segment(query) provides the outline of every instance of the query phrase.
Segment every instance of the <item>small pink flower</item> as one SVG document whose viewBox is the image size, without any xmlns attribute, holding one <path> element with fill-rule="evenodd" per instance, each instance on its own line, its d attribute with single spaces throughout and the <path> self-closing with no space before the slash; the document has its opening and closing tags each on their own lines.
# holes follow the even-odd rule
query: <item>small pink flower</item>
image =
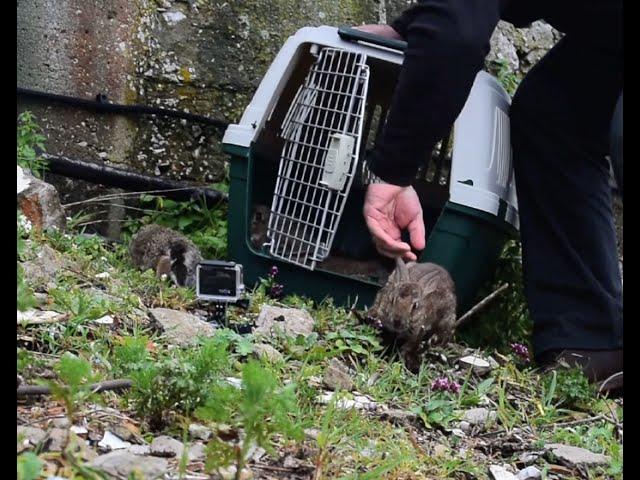
<svg viewBox="0 0 640 480">
<path fill-rule="evenodd" d="M 460 389 L 460 385 L 456 382 L 443 377 L 435 379 L 431 386 L 432 390 L 445 392 L 458 393 Z"/>
<path fill-rule="evenodd" d="M 278 275 L 279 271 L 278 267 L 274 265 L 275 266 L 272 266 L 269 273 L 269 277 L 274 278 Z"/>
<path fill-rule="evenodd" d="M 522 360 L 525 361 L 529 361 L 529 352 L 527 346 L 523 344 L 517 343 L 512 343 L 511 346 L 512 352 Z"/>
</svg>

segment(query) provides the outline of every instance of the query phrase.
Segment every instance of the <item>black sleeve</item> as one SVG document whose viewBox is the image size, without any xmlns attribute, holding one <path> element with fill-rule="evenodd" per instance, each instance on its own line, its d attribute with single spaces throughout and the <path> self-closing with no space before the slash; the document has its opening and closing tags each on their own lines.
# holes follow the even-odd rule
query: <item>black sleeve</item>
<svg viewBox="0 0 640 480">
<path fill-rule="evenodd" d="M 408 44 L 403 64 L 381 139 L 369 156 L 369 165 L 373 173 L 389 183 L 405 186 L 411 184 L 418 167 L 435 145 L 448 131 L 463 107 L 476 75 L 483 66 L 484 59 L 489 50 L 489 40 L 500 16 L 500 0 L 423 0 L 409 9 L 393 24 L 406 31 L 405 38 Z"/>
</svg>

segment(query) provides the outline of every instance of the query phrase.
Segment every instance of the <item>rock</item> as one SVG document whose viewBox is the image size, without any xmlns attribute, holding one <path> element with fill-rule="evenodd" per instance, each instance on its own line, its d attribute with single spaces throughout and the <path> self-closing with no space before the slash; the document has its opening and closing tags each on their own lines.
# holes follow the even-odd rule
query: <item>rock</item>
<svg viewBox="0 0 640 480">
<path fill-rule="evenodd" d="M 496 417 L 496 412 L 481 407 L 479 408 L 473 408 L 468 410 L 464 412 L 462 419 L 467 422 L 472 426 L 484 426 L 488 423 L 494 421 Z"/>
<path fill-rule="evenodd" d="M 154 457 L 137 455 L 125 450 L 118 450 L 102 455 L 91 461 L 89 465 L 106 473 L 118 478 L 127 477 L 137 474 L 139 478 L 154 478 L 158 477 L 166 472 L 168 467 L 167 459 Z"/>
<path fill-rule="evenodd" d="M 378 409 L 379 405 L 371 399 L 365 395 L 354 394 L 352 398 L 341 398 L 336 403 L 336 408 L 345 409 L 353 409 L 369 411 L 374 411 Z M 317 397 L 316 398 L 316 402 L 322 404 L 329 404 L 333 399 L 335 392 L 325 392 Z"/>
<path fill-rule="evenodd" d="M 321 432 L 317 429 L 311 428 L 306 428 L 308 429 L 304 429 L 304 433 L 307 438 L 313 440 L 317 440 L 317 439 Z"/>
<path fill-rule="evenodd" d="M 135 455 L 142 455 L 142 456 L 151 454 L 151 449 L 149 445 L 132 445 L 126 450 L 129 452 L 134 454 Z"/>
<path fill-rule="evenodd" d="M 57 274 L 61 269 L 69 266 L 60 253 L 44 243 L 38 250 L 36 258 L 32 260 L 26 261 L 21 264 L 24 273 L 24 277 L 28 284 L 35 288 L 42 286 L 52 285 Z"/>
<path fill-rule="evenodd" d="M 355 385 L 350 375 L 350 371 L 346 365 L 336 358 L 332 358 L 325 370 L 323 378 L 323 384 L 328 388 L 332 390 L 339 390 L 352 391 Z"/>
<path fill-rule="evenodd" d="M 105 451 L 111 451 L 115 450 L 124 449 L 131 447 L 131 443 L 123 440 L 118 436 L 107 430 L 106 430 L 102 439 L 98 443 L 98 447 Z"/>
<path fill-rule="evenodd" d="M 50 310 L 29 309 L 25 311 L 17 311 L 17 325 L 23 324 L 28 325 L 50 323 L 55 323 L 63 321 L 67 318 L 66 314 L 61 313 Z"/>
<path fill-rule="evenodd" d="M 65 417 L 60 417 L 62 418 L 56 418 L 52 419 L 51 424 L 53 427 L 58 428 L 69 428 L 70 424 L 70 423 L 69 419 Z"/>
<path fill-rule="evenodd" d="M 17 452 L 19 453 L 31 447 L 34 447 L 41 443 L 46 437 L 46 432 L 39 428 L 27 426 L 17 426 L 17 438 L 18 442 L 17 447 Z"/>
<path fill-rule="evenodd" d="M 458 361 L 461 367 L 465 369 L 471 368 L 473 372 L 479 375 L 484 375 L 491 370 L 491 366 L 489 362 L 482 358 L 477 356 L 472 355 L 468 355 L 459 359 Z"/>
<path fill-rule="evenodd" d="M 176 457 L 180 458 L 184 450 L 184 445 L 180 441 L 168 436 L 161 436 L 154 438 L 151 444 L 151 455 L 161 457 Z"/>
<path fill-rule="evenodd" d="M 18 207 L 32 226 L 41 231 L 60 230 L 64 229 L 66 222 L 66 218 L 56 189 L 51 185 L 36 178 L 28 172 L 18 166 L 18 182 L 17 203 Z"/>
<path fill-rule="evenodd" d="M 437 458 L 446 456 L 449 450 L 450 449 L 446 446 L 441 444 L 436 444 L 433 449 L 433 457 Z"/>
<path fill-rule="evenodd" d="M 294 455 L 287 455 L 284 460 L 282 466 L 285 468 L 291 469 L 295 469 L 299 467 L 301 463 L 301 461 L 293 456 Z"/>
<path fill-rule="evenodd" d="M 516 48 L 512 40 L 516 29 L 510 24 L 500 21 L 494 31 L 490 40 L 491 49 L 486 61 L 492 63 L 499 63 L 504 62 L 510 71 L 518 71 L 520 64 Z"/>
<path fill-rule="evenodd" d="M 193 423 L 189 425 L 188 430 L 191 437 L 194 438 L 206 441 L 211 437 L 212 433 L 210 429 L 202 425 Z"/>
<path fill-rule="evenodd" d="M 464 432 L 467 433 L 469 433 L 471 429 L 471 424 L 467 421 L 461 421 L 459 422 L 458 423 L 458 428 Z"/>
<path fill-rule="evenodd" d="M 542 454 L 541 452 L 523 452 L 518 458 L 521 463 L 526 464 L 530 464 L 535 462 L 539 459 Z"/>
<path fill-rule="evenodd" d="M 601 454 L 597 454 L 583 448 L 560 444 L 549 444 L 545 446 L 551 453 L 555 457 L 564 464 L 570 467 L 589 467 L 607 464 L 611 459 L 609 456 Z"/>
<path fill-rule="evenodd" d="M 256 326 L 253 331 L 254 334 L 270 337 L 275 335 L 279 332 L 289 336 L 295 337 L 299 335 L 308 336 L 313 332 L 314 320 L 306 310 L 291 308 L 285 308 L 268 305 L 263 305 L 256 321 Z"/>
<path fill-rule="evenodd" d="M 417 414 L 412 412 L 399 409 L 389 409 L 382 412 L 382 418 L 404 425 L 409 424 L 415 422 L 418 418 Z"/>
<path fill-rule="evenodd" d="M 258 343 L 253 346 L 254 353 L 258 358 L 262 358 L 272 363 L 282 362 L 284 359 L 283 355 L 277 350 L 269 344 L 262 343 Z"/>
<path fill-rule="evenodd" d="M 540 470 L 534 466 L 529 466 L 517 472 L 516 476 L 518 480 L 534 480 L 541 479 L 542 475 Z"/>
<path fill-rule="evenodd" d="M 449 430 L 454 436 L 462 438 L 466 437 L 466 436 L 465 432 L 458 428 L 454 428 L 450 430 Z"/>
<path fill-rule="evenodd" d="M 518 480 L 516 476 L 508 471 L 503 466 L 495 465 L 491 465 L 489 468 L 491 475 L 494 480 Z"/>
<path fill-rule="evenodd" d="M 46 448 L 48 451 L 55 452 L 61 452 L 65 447 L 67 443 L 68 437 L 68 430 L 60 428 L 54 428 L 48 432 Z"/>
<path fill-rule="evenodd" d="M 235 480 L 236 476 L 236 469 L 235 465 L 232 465 L 228 467 L 222 467 L 218 469 L 218 473 L 223 480 Z M 254 478 L 253 473 L 249 468 L 243 468 L 240 474 L 240 480 L 250 480 Z"/>
<path fill-rule="evenodd" d="M 169 342 L 175 345 L 182 346 L 189 346 L 195 344 L 198 336 L 203 336 L 208 337 L 214 334 L 215 328 L 211 325 L 195 316 L 188 313 L 170 309 L 162 308 L 155 308 L 150 310 L 151 316 L 162 331 Z"/>
<path fill-rule="evenodd" d="M 113 316 L 109 315 L 106 315 L 92 321 L 97 324 L 107 325 L 111 325 L 115 322 Z"/>
<path fill-rule="evenodd" d="M 195 443 L 189 447 L 188 454 L 189 461 L 201 461 L 205 460 L 206 456 L 206 446 L 201 443 Z"/>
</svg>

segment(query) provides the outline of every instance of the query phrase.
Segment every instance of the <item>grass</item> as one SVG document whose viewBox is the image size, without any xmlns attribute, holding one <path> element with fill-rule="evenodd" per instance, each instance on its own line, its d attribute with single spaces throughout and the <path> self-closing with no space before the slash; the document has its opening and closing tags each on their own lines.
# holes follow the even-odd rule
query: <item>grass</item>
<svg viewBox="0 0 640 480">
<path fill-rule="evenodd" d="M 314 334 L 308 338 L 272 337 L 268 342 L 284 355 L 283 362 L 254 359 L 253 345 L 260 340 L 225 329 L 189 348 L 171 347 L 154 330 L 146 319 L 145 308 L 160 306 L 188 311 L 197 305 L 193 291 L 174 287 L 132 267 L 125 245 L 111 244 L 80 232 L 44 234 L 21 229 L 22 258 L 33 258 L 34 253 L 48 244 L 74 266 L 60 272 L 43 300 L 49 307 L 69 315 L 65 323 L 20 327 L 17 354 L 18 370 L 27 383 L 37 383 L 46 369 L 52 371 L 65 412 L 76 420 L 88 414 L 88 404 L 98 402 L 114 407 L 140 422 L 141 435 L 149 438 L 164 432 L 182 440 L 187 424 L 205 422 L 218 432 L 209 447 L 208 471 L 222 464 L 242 464 L 247 443 L 237 442 L 242 435 L 269 449 L 266 462 L 274 463 L 288 453 L 305 460 L 309 473 L 324 479 L 487 478 L 488 465 L 514 461 L 512 454 L 486 453 L 468 437 L 459 438 L 446 431 L 456 426 L 465 409 L 482 406 L 496 411 L 497 420 L 487 428 L 505 433 L 495 435 L 496 442 L 527 426 L 531 433 L 523 437 L 523 448 L 532 450 L 546 442 L 564 442 L 612 456 L 611 466 L 590 469 L 591 478 L 622 478 L 622 447 L 616 427 L 604 418 L 583 425 L 562 427 L 568 421 L 610 413 L 579 372 L 570 371 L 542 376 L 510 351 L 510 342 L 526 340 L 530 326 L 519 283 L 519 247 L 515 242 L 506 248 L 494 285 L 507 279 L 516 286 L 461 333 L 458 343 L 436 351 L 416 375 L 409 373 L 392 353 L 385 350 L 375 330 L 359 323 L 347 309 L 337 307 L 329 300 L 317 305 L 296 295 L 276 300 L 269 297 L 269 278 L 250 293 L 252 302 L 248 310 L 230 309 L 231 325 L 251 319 L 264 303 L 280 303 L 307 309 L 316 321 Z M 338 358 L 351 368 L 357 391 L 384 405 L 416 414 L 418 421 L 408 424 L 386 421 L 376 414 L 319 404 L 316 399 L 323 389 L 318 381 L 331 358 Z M 501 350 L 507 360 L 484 378 L 455 367 L 455 359 L 473 349 L 482 356 Z M 129 377 L 135 384 L 128 393 L 87 396 L 86 386 L 93 378 L 111 379 Z M 52 459 L 40 451 L 18 455 L 19 478 L 38 478 L 37 469 L 51 468 Z M 444 377 L 461 386 L 457 392 L 435 392 L 432 387 L 434 380 Z M 57 459 L 79 477 L 84 464 L 77 455 L 73 461 Z M 107 314 L 114 318 L 113 325 L 101 325 L 94 321 Z M 243 380 L 240 391 L 226 382 L 228 376 Z M 317 436 L 301 435 L 303 429 L 317 429 Z M 541 470 L 550 464 L 542 458 L 537 462 Z M 32 286 L 23 282 L 23 288 L 32 296 Z M 42 407 L 52 406 L 54 398 L 42 403 Z"/>
</svg>

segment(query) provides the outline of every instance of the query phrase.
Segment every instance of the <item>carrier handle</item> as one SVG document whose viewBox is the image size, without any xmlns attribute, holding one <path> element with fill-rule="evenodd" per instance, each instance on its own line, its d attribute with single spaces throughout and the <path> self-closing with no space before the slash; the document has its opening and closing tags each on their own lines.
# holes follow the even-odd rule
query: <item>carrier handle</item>
<svg viewBox="0 0 640 480">
<path fill-rule="evenodd" d="M 342 27 L 338 29 L 338 34 L 343 40 L 357 42 L 359 41 L 399 51 L 404 51 L 407 47 L 407 42 L 400 40 L 390 39 L 350 27 Z"/>
</svg>

